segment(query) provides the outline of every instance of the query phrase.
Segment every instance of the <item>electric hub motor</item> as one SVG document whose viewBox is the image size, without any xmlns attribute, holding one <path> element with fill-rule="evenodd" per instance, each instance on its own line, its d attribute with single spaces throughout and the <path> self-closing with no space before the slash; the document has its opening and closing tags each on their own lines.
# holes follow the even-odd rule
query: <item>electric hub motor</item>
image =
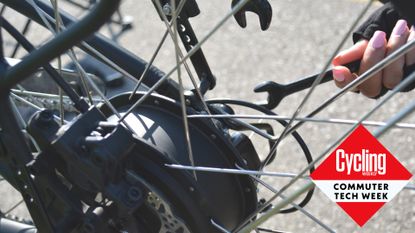
<svg viewBox="0 0 415 233">
<path fill-rule="evenodd" d="M 195 180 L 193 171 L 168 168 L 165 164 L 172 164 L 191 165 L 187 150 L 180 104 L 163 96 L 151 95 L 128 116 L 124 119 L 139 138 L 147 145 L 142 148 L 138 146 L 139 154 L 128 156 L 135 161 L 130 163 L 132 169 L 150 184 L 158 189 L 171 205 L 177 215 L 187 223 L 192 232 L 215 232 L 218 230 L 212 226 L 211 220 L 229 230 L 233 230 L 237 225 L 256 209 L 257 204 L 256 187 L 249 176 L 197 171 Z M 189 119 L 189 130 L 195 166 L 226 168 L 246 167 L 246 161 L 241 157 L 241 153 L 234 147 L 224 131 L 219 129 L 208 119 Z M 111 99 L 112 103 L 121 115 L 127 111 L 136 100 L 143 95 L 138 93 L 133 100 L 128 100 L 129 94 L 123 94 Z M 117 121 L 118 117 L 110 114 L 108 107 L 102 106 L 101 111 L 108 116 L 109 121 Z M 187 108 L 188 114 L 197 114 L 192 108 Z"/>
</svg>

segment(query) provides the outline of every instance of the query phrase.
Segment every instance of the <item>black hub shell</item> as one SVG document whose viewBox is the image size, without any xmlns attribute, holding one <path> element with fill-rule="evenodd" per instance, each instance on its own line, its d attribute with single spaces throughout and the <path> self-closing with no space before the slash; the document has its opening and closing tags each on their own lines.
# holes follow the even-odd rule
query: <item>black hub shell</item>
<svg viewBox="0 0 415 233">
<path fill-rule="evenodd" d="M 174 164 L 191 165 L 187 151 L 180 104 L 173 100 L 159 95 L 151 95 L 125 119 L 139 137 L 141 141 L 145 141 L 149 150 L 142 148 L 137 148 L 137 155 L 135 159 L 142 160 L 142 165 L 147 164 L 145 168 L 146 172 L 141 174 L 148 177 L 150 183 L 160 185 L 159 189 L 163 191 L 166 197 L 172 198 L 171 202 L 178 205 L 179 211 L 186 216 L 186 204 L 195 203 L 191 208 L 196 208 L 204 219 L 200 220 L 193 219 L 191 225 L 210 225 L 211 219 L 227 229 L 232 230 L 255 209 L 257 204 L 256 187 L 249 177 L 241 175 L 226 174 L 206 172 L 196 172 L 197 180 L 194 179 L 193 172 L 184 170 L 178 170 L 167 167 L 163 164 Z M 195 166 L 226 168 L 236 168 L 235 164 L 244 168 L 243 159 L 222 131 L 216 128 L 209 119 L 189 119 L 189 128 Z M 121 115 L 143 94 L 138 93 L 130 102 L 128 99 L 129 95 L 125 94 L 114 97 L 111 101 Z M 101 111 L 108 116 L 109 121 L 119 119 L 112 115 L 107 107 L 102 106 Z M 211 227 L 202 230 L 197 226 L 200 231 L 194 232 L 215 232 Z M 196 114 L 192 109 L 188 108 L 188 114 Z M 177 196 L 178 192 L 187 193 Z M 196 215 L 190 218 L 198 218 Z M 148 168 L 154 166 L 153 170 Z"/>
</svg>

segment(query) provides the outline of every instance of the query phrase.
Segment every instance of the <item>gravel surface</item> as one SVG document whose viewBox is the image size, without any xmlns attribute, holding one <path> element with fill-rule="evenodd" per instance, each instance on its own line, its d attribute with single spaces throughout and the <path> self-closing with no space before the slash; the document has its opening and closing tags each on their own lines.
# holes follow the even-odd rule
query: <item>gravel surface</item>
<svg viewBox="0 0 415 233">
<path fill-rule="evenodd" d="M 211 67 L 218 80 L 216 88 L 208 94 L 209 98 L 223 97 L 254 101 L 261 101 L 267 96 L 254 93 L 253 88 L 260 82 L 270 80 L 282 83 L 288 83 L 309 74 L 315 73 L 321 70 L 359 12 L 365 5 L 367 1 L 347 0 L 330 1 L 326 0 L 272 0 L 274 15 L 272 24 L 269 30 L 264 32 L 260 30 L 257 16 L 248 13 L 248 27 L 244 29 L 240 28 L 233 19 L 228 20 L 223 26 L 203 47 L 205 53 Z M 415 197 L 415 191 L 404 190 L 378 212 L 364 227 L 360 228 L 335 204 L 329 201 L 323 193 L 318 190 L 306 209 L 338 232 L 413 232 L 415 228 L 415 208 L 412 203 Z M 147 60 L 150 58 L 163 33 L 164 25 L 153 8 L 151 1 L 139 1 L 127 0 L 122 4 L 123 12 L 134 17 L 134 30 L 121 37 L 120 43 L 134 53 Z M 315 123 L 306 123 L 299 131 L 309 147 L 313 155 L 317 156 L 347 130 L 350 126 Z M 368 99 L 358 94 L 348 93 L 317 116 L 323 118 L 358 119 L 376 104 L 377 100 Z M 406 166 L 411 173 L 415 173 L 414 142 L 415 138 L 413 130 L 392 129 L 380 141 Z M 202 13 L 191 21 L 197 34 L 202 38 L 221 18 L 230 8 L 230 0 L 198 1 Z M 265 223 L 269 228 L 291 232 L 322 232 L 326 231 L 300 212 L 286 215 L 279 215 Z M 295 173 L 301 170 L 305 163 L 298 146 L 290 139 L 281 144 L 275 164 L 269 170 Z M 400 94 L 376 113 L 370 120 L 385 121 L 415 97 L 413 93 Z M 338 90 L 332 82 L 318 87 L 300 114 L 305 115 Z M 307 92 L 300 92 L 286 98 L 274 111 L 280 115 L 291 116 Z M 174 65 L 175 58 L 172 44 L 169 40 L 155 62 L 157 66 L 166 71 Z M 280 188 L 288 179 L 267 179 L 276 189 Z M 10 194 L 9 189 L 1 188 L 0 193 L 3 200 L 17 194 Z M 266 154 L 266 144 L 257 141 L 260 154 Z M 405 122 L 415 122 L 415 118 L 412 114 Z M 345 47 L 352 45 L 349 38 Z M 0 206 L 11 206 L 11 201 Z M 376 9 L 377 4 L 370 9 Z M 368 127 L 372 131 L 376 128 Z"/>
</svg>

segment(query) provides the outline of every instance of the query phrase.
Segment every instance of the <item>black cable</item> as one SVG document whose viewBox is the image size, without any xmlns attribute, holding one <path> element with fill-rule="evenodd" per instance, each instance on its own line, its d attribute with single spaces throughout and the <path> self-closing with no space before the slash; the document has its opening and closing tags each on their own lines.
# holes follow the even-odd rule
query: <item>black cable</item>
<svg viewBox="0 0 415 233">
<path fill-rule="evenodd" d="M 242 106 L 256 110 L 263 113 L 267 115 L 277 115 L 277 114 L 266 108 L 256 104 L 245 101 L 240 100 L 224 99 L 213 99 L 206 102 L 210 104 L 216 103 L 223 104 L 229 104 Z M 292 135 L 300 146 L 303 151 L 308 164 L 311 164 L 313 161 L 312 155 L 304 141 L 297 131 L 293 131 Z M 302 201 L 297 205 L 301 207 L 305 207 L 312 198 L 314 191 L 314 187 L 307 192 L 307 193 Z M 294 207 L 283 209 L 279 212 L 285 214 L 294 212 L 298 210 Z M 279 119 L 274 119 L 284 127 L 288 125 L 287 121 Z M 311 166 L 309 170 L 310 174 L 315 170 L 315 166 Z M 275 157 L 269 161 L 267 165 L 273 161 Z"/>
</svg>

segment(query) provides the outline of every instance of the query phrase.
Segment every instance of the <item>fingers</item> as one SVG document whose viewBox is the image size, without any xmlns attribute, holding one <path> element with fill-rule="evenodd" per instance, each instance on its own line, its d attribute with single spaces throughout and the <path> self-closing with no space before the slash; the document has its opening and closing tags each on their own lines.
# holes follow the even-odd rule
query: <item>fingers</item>
<svg viewBox="0 0 415 233">
<path fill-rule="evenodd" d="M 383 84 L 386 88 L 391 89 L 395 87 L 402 80 L 403 74 L 403 70 L 405 63 L 405 56 L 402 56 L 392 63 L 385 68 L 383 72 L 383 81 L 382 79 Z M 399 48 L 406 43 L 409 35 L 409 30 L 407 26 L 407 22 L 404 20 L 399 20 L 395 26 L 388 41 L 387 46 L 386 56 L 388 56 Z"/>
<path fill-rule="evenodd" d="M 406 62 L 406 65 L 409 66 L 415 64 L 415 49 L 412 49 L 411 51 L 407 53 L 405 58 Z M 408 38 L 407 42 L 414 40 L 415 38 L 415 31 L 413 26 L 412 25 Z"/>
<path fill-rule="evenodd" d="M 363 73 L 379 62 L 385 57 L 386 49 L 386 34 L 381 31 L 376 31 L 370 41 L 364 53 L 359 71 L 359 75 Z M 357 87 L 361 92 L 363 94 L 368 97 L 375 97 L 379 95 L 381 91 L 382 87 L 382 70 L 374 75 L 369 79 Z"/>
<path fill-rule="evenodd" d="M 364 40 L 360 41 L 350 48 L 340 53 L 332 62 L 335 67 L 333 69 L 333 75 L 336 86 L 341 88 L 345 86 L 356 78 L 356 75 L 351 73 L 349 69 L 341 65 L 360 59 L 361 59 L 361 63 L 359 71 L 359 75 L 367 71 L 377 63 L 387 56 L 394 52 L 406 43 L 415 39 L 415 30 L 413 26 L 409 31 L 407 23 L 405 20 L 399 20 L 395 26 L 388 41 L 386 39 L 386 34 L 381 31 L 376 31 L 370 41 Z M 390 89 L 394 88 L 403 78 L 403 69 L 405 65 L 408 66 L 415 64 L 415 48 L 404 56 L 398 59 L 386 67 L 384 70 L 377 73 L 356 88 L 363 94 L 369 97 L 376 97 L 380 94 L 383 87 Z"/>
<path fill-rule="evenodd" d="M 353 46 L 337 55 L 331 63 L 335 66 L 333 69 L 333 76 L 336 86 L 340 88 L 344 87 L 356 78 L 356 75 L 351 73 L 347 67 L 341 66 L 343 64 L 358 60 L 362 58 L 366 49 L 368 45 L 369 41 L 365 40 L 361 40 Z"/>
<path fill-rule="evenodd" d="M 361 40 L 358 42 L 350 48 L 342 52 L 338 55 L 336 56 L 332 62 L 333 65 L 336 66 L 342 65 L 362 58 L 365 51 L 368 45 L 368 40 Z"/>
</svg>

